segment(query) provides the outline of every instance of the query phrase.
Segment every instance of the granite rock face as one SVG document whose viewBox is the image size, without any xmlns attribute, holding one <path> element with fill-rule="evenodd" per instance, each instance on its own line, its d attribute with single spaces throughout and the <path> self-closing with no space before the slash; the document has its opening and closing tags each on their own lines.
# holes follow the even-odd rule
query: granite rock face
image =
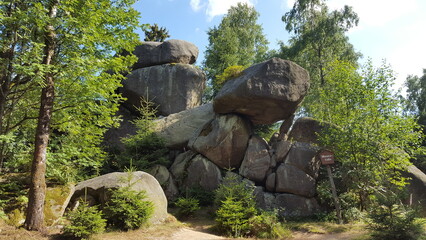
<svg viewBox="0 0 426 240">
<path fill-rule="evenodd" d="M 242 75 L 234 79 L 227 81 L 215 98 L 213 103 L 214 111 L 221 114 L 230 113 L 238 113 L 246 116 L 251 120 L 253 124 L 270 124 L 280 120 L 288 119 L 294 114 L 307 92 L 309 87 L 309 75 L 307 71 L 298 65 L 290 61 L 277 58 L 272 59 L 252 66 L 244 70 Z"/>
<path fill-rule="evenodd" d="M 164 42 L 144 42 L 140 45 L 136 46 L 133 54 L 138 57 L 138 61 L 134 64 L 133 69 L 135 69 L 159 65 L 171 63 L 193 64 L 196 60 L 198 56 L 199 51 L 197 47 L 193 44 L 189 42 L 182 40 L 171 39 Z"/>
<path fill-rule="evenodd" d="M 261 182 L 265 180 L 266 174 L 269 169 L 271 165 L 271 157 L 269 153 L 269 146 L 265 140 L 258 136 L 252 136 L 249 141 L 247 150 L 245 154 L 244 159 L 239 169 L 239 174 L 251 180 L 257 182 Z"/>
<path fill-rule="evenodd" d="M 140 106 L 140 102 L 141 98 L 147 98 L 156 105 L 159 114 L 165 116 L 185 110 L 193 108 L 200 105 L 202 96 L 205 86 L 206 77 L 203 71 L 194 66 L 186 64 L 167 64 L 163 65 L 148 67 L 135 70 L 130 73 L 122 83 L 123 87 L 119 90 L 128 100 L 123 104 L 134 112 L 138 112 L 136 108 Z"/>
<path fill-rule="evenodd" d="M 160 137 L 164 139 L 166 146 L 170 148 L 185 148 L 190 138 L 192 138 L 200 127 L 212 120 L 215 116 L 211 103 L 203 105 L 194 108 L 179 112 L 157 120 L 155 120 L 154 129 L 155 133 Z"/>
<path fill-rule="evenodd" d="M 189 140 L 188 146 L 190 149 L 203 155 L 222 169 L 237 168 L 239 167 L 244 157 L 247 148 L 248 142 L 251 132 L 251 128 L 249 123 L 245 119 L 233 114 L 229 114 L 225 115 L 219 115 L 213 120 L 207 123 L 201 128 L 200 128 L 195 136 Z"/>
</svg>

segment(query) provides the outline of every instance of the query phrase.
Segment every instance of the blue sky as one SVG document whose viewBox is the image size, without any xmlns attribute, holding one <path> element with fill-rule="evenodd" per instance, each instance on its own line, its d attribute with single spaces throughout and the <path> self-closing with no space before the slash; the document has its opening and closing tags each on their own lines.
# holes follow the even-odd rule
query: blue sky
<svg viewBox="0 0 426 240">
<path fill-rule="evenodd" d="M 349 38 L 355 49 L 364 55 L 364 59 L 371 58 L 377 67 L 384 58 L 396 73 L 398 87 L 402 84 L 408 74 L 422 75 L 422 69 L 426 67 L 426 0 L 328 0 L 327 3 L 331 9 L 338 9 L 345 5 L 352 6 L 361 19 L 359 25 L 348 33 Z M 201 64 L 204 57 L 204 52 L 208 43 L 207 32 L 209 28 L 219 25 L 222 18 L 229 8 L 239 2 L 245 2 L 255 7 L 260 15 L 258 23 L 262 25 L 265 34 L 270 43 L 270 49 L 278 49 L 277 42 L 280 40 L 285 42 L 289 39 L 289 35 L 285 30 L 281 17 L 288 11 L 293 4 L 294 0 L 141 0 L 135 4 L 135 8 L 141 13 L 140 23 L 157 24 L 168 29 L 172 38 L 185 40 L 193 43 L 199 48 L 200 52 L 197 64 Z M 142 39 L 144 33 L 140 32 Z"/>
</svg>

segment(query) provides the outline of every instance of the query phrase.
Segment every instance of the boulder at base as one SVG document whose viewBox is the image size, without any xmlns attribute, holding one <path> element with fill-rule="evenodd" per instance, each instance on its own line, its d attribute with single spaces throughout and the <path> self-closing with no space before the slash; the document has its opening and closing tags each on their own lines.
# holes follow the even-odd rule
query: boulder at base
<svg viewBox="0 0 426 240">
<path fill-rule="evenodd" d="M 170 63 L 193 64 L 196 60 L 198 56 L 199 51 L 197 47 L 193 44 L 189 42 L 182 40 L 171 39 L 164 42 L 144 42 L 140 45 L 136 46 L 133 54 L 138 57 L 138 61 L 134 64 L 133 69 L 135 69 Z"/>
<path fill-rule="evenodd" d="M 274 206 L 282 211 L 279 211 L 279 215 L 283 217 L 304 217 L 313 216 L 314 214 L 319 212 L 320 208 L 315 198 L 308 198 L 291 194 L 277 194 L 274 202 Z"/>
<path fill-rule="evenodd" d="M 288 119 L 292 116 L 308 91 L 309 85 L 309 75 L 307 71 L 293 62 L 277 58 L 272 59 L 252 66 L 244 70 L 242 75 L 226 82 L 215 98 L 213 104 L 215 113 L 238 113 L 247 116 L 255 124 L 270 124 L 280 120 Z"/>
<path fill-rule="evenodd" d="M 199 154 L 192 159 L 186 171 L 186 177 L 182 186 L 188 188 L 200 187 L 205 190 L 210 191 L 214 191 L 219 185 L 222 179 L 221 173 L 219 168 L 213 163 Z"/>
<path fill-rule="evenodd" d="M 301 170 L 291 165 L 281 164 L 278 168 L 276 172 L 276 176 L 275 189 L 276 192 L 285 193 L 291 193 L 302 196 L 307 197 L 313 197 L 316 192 L 315 183 L 316 185 L 315 179 L 310 176 Z"/>
<path fill-rule="evenodd" d="M 161 137 L 165 141 L 165 145 L 169 148 L 175 148 L 180 149 L 185 148 L 190 138 L 193 137 L 197 130 L 202 126 L 213 119 L 215 115 L 213 111 L 212 103 L 207 104 L 183 111 L 178 113 L 172 114 L 168 116 L 154 121 L 154 130 L 157 135 Z"/>
<path fill-rule="evenodd" d="M 195 136 L 189 140 L 188 146 L 190 149 L 203 155 L 222 169 L 238 168 L 243 160 L 245 152 L 247 148 L 249 137 L 251 133 L 251 128 L 249 123 L 244 119 L 237 115 L 231 114 L 219 115 L 213 120 L 207 123 L 201 128 L 200 128 Z"/>
<path fill-rule="evenodd" d="M 141 98 L 147 98 L 157 106 L 158 113 L 165 116 L 195 107 L 200 105 L 202 95 L 205 85 L 206 77 L 203 71 L 194 66 L 186 64 L 168 64 L 164 65 L 149 67 L 135 70 L 130 73 L 123 82 L 123 86 L 120 91 L 127 101 L 123 104 L 134 112 L 138 112 L 136 108 L 140 106 L 140 102 Z"/>
<path fill-rule="evenodd" d="M 158 181 L 154 177 L 147 173 L 140 171 L 136 172 L 127 173 L 121 172 L 115 172 L 107 174 L 84 181 L 77 184 L 74 194 L 71 200 L 71 205 L 80 199 L 85 199 L 85 197 L 94 201 L 94 203 L 104 205 L 109 199 L 109 195 L 108 191 L 111 189 L 118 189 L 118 188 L 130 186 L 133 191 L 146 191 L 147 200 L 153 202 L 154 206 L 154 211 L 153 215 L 149 220 L 150 223 L 159 223 L 166 219 L 167 215 L 167 199 Z"/>
</svg>

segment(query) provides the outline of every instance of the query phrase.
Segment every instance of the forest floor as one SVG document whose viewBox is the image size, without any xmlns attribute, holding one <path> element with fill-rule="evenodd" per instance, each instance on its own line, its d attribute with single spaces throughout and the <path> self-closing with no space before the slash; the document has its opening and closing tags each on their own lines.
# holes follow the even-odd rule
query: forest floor
<svg viewBox="0 0 426 240">
<path fill-rule="evenodd" d="M 154 225 L 143 227 L 137 230 L 124 232 L 113 231 L 95 235 L 90 239 L 97 240 L 202 240 L 231 239 L 221 236 L 216 232 L 214 227 L 215 223 L 211 210 L 200 210 L 191 218 L 177 220 L 171 214 L 164 224 Z M 331 223 L 319 222 L 289 222 L 286 224 L 291 230 L 291 237 L 286 239 L 297 240 L 366 240 L 371 237 L 363 224 L 346 224 L 340 225 Z M 6 224 L 0 220 L 0 240 L 58 240 L 65 239 L 60 233 L 60 228 L 49 228 L 46 235 L 36 232 L 27 231 L 21 228 L 16 228 Z M 254 240 L 254 238 L 238 238 L 241 240 Z"/>
</svg>

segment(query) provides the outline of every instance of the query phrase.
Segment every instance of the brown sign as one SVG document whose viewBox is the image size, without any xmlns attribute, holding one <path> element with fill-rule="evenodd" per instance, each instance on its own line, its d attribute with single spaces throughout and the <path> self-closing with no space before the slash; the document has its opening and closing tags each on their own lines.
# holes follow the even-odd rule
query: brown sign
<svg viewBox="0 0 426 240">
<path fill-rule="evenodd" d="M 320 159 L 322 164 L 324 165 L 328 165 L 336 163 L 334 161 L 334 153 L 328 150 L 322 150 L 319 154 Z"/>
</svg>

